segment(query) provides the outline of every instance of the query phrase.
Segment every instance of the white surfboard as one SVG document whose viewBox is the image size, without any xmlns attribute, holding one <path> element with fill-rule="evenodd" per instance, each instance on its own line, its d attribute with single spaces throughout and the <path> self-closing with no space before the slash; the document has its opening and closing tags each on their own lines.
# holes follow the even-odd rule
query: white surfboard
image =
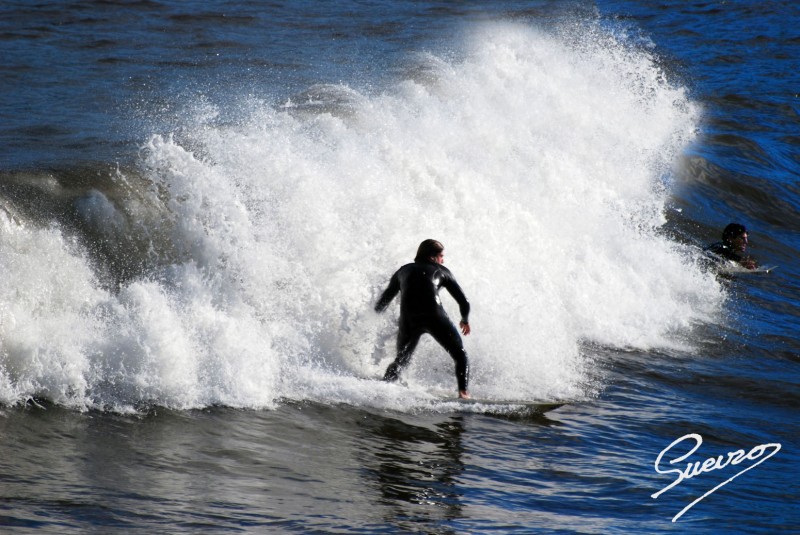
<svg viewBox="0 0 800 535">
<path fill-rule="evenodd" d="M 778 267 L 777 265 L 769 266 L 761 266 L 754 269 L 749 269 L 737 263 L 729 262 L 720 267 L 719 272 L 726 274 L 736 275 L 747 274 L 766 274 L 770 273 Z"/>
<path fill-rule="evenodd" d="M 505 400 L 472 398 L 466 399 L 457 398 L 453 401 L 469 406 L 471 410 L 487 413 L 520 414 L 542 414 L 556 409 L 568 403 L 564 401 Z"/>
</svg>

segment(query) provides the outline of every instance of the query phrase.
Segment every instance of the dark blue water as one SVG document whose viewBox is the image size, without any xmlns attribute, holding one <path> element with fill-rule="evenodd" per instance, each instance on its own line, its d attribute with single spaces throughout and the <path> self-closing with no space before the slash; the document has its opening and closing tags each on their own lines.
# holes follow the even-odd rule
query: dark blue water
<svg viewBox="0 0 800 535">
<path fill-rule="evenodd" d="M 0 527 L 9 533 L 186 532 L 386 533 L 774 533 L 800 530 L 798 438 L 798 220 L 800 152 L 800 8 L 791 2 L 278 2 L 7 2 L 0 6 L 0 373 Z M 442 350 L 424 340 L 400 386 L 377 381 L 392 357 L 396 309 L 377 317 L 370 306 L 390 275 L 424 237 L 445 241 L 449 264 L 473 303 L 473 332 L 465 341 L 472 363 L 472 394 L 495 399 L 558 399 L 570 402 L 542 416 L 507 407 L 493 411 L 454 403 L 452 371 Z M 703 267 L 698 250 L 733 220 L 748 225 L 751 255 L 776 271 L 718 278 Z M 674 469 L 741 450 L 752 458 L 694 475 L 653 498 L 678 477 Z M 685 460 L 667 465 L 689 451 L 694 434 L 703 444 Z M 676 518 L 690 502 L 731 480 Z"/>
</svg>

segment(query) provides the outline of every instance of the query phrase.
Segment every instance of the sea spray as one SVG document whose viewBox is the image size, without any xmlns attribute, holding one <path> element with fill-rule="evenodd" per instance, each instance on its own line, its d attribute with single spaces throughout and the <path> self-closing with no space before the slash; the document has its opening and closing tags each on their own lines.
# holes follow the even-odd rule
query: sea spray
<svg viewBox="0 0 800 535">
<path fill-rule="evenodd" d="M 2 251 L 0 255 L 0 271 L 5 282 L 0 289 L 0 403 L 9 404 L 36 395 L 70 405 L 77 398 L 82 402 L 89 384 L 88 370 L 90 366 L 88 350 L 95 342 L 98 325 L 92 318 L 92 309 L 104 296 L 94 286 L 94 276 L 76 244 L 65 238 L 56 228 L 39 229 L 31 225 L 22 225 L 15 219 L 0 228 Z"/>
</svg>

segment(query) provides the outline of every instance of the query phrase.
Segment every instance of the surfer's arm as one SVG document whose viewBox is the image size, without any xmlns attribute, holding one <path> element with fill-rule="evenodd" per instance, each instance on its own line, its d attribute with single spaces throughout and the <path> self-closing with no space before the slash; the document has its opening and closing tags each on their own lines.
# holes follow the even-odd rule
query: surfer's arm
<svg viewBox="0 0 800 535">
<path fill-rule="evenodd" d="M 390 280 L 389 284 L 376 303 L 374 310 L 379 313 L 386 309 L 389 304 L 398 293 L 400 290 L 400 284 L 398 275 L 395 273 Z"/>
<path fill-rule="evenodd" d="M 467 325 L 467 331 L 469 320 L 470 304 L 460 286 L 448 271 L 445 279 L 443 285 L 448 291 L 458 304 L 461 316 L 460 325 L 461 323 L 463 332 L 463 325 Z"/>
</svg>

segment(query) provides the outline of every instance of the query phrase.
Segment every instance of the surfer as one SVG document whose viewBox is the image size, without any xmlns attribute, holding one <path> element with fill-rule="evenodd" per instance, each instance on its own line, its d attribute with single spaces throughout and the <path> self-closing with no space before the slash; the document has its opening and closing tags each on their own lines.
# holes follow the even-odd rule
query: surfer
<svg viewBox="0 0 800 535">
<path fill-rule="evenodd" d="M 382 312 L 399 292 L 401 296 L 396 360 L 387 368 L 383 380 L 388 381 L 397 381 L 400 372 L 409 362 L 422 334 L 428 333 L 446 350 L 455 362 L 455 370 L 460 398 L 470 398 L 467 390 L 469 373 L 468 358 L 458 331 L 445 312 L 438 294 L 443 286 L 458 303 L 461 316 L 459 326 L 464 336 L 469 335 L 471 330 L 468 320 L 470 305 L 462 290 L 449 270 L 444 265 L 444 247 L 438 240 L 428 239 L 419 245 L 414 262 L 403 266 L 393 274 L 387 287 L 375 304 L 375 312 Z"/>
<path fill-rule="evenodd" d="M 741 265 L 747 269 L 752 270 L 757 268 L 757 262 L 749 256 L 743 256 L 748 246 L 748 236 L 746 226 L 736 223 L 730 223 L 724 229 L 722 235 L 722 241 L 711 244 L 704 248 L 704 252 L 710 253 L 710 257 L 718 263 L 724 260 L 732 261 Z"/>
</svg>

